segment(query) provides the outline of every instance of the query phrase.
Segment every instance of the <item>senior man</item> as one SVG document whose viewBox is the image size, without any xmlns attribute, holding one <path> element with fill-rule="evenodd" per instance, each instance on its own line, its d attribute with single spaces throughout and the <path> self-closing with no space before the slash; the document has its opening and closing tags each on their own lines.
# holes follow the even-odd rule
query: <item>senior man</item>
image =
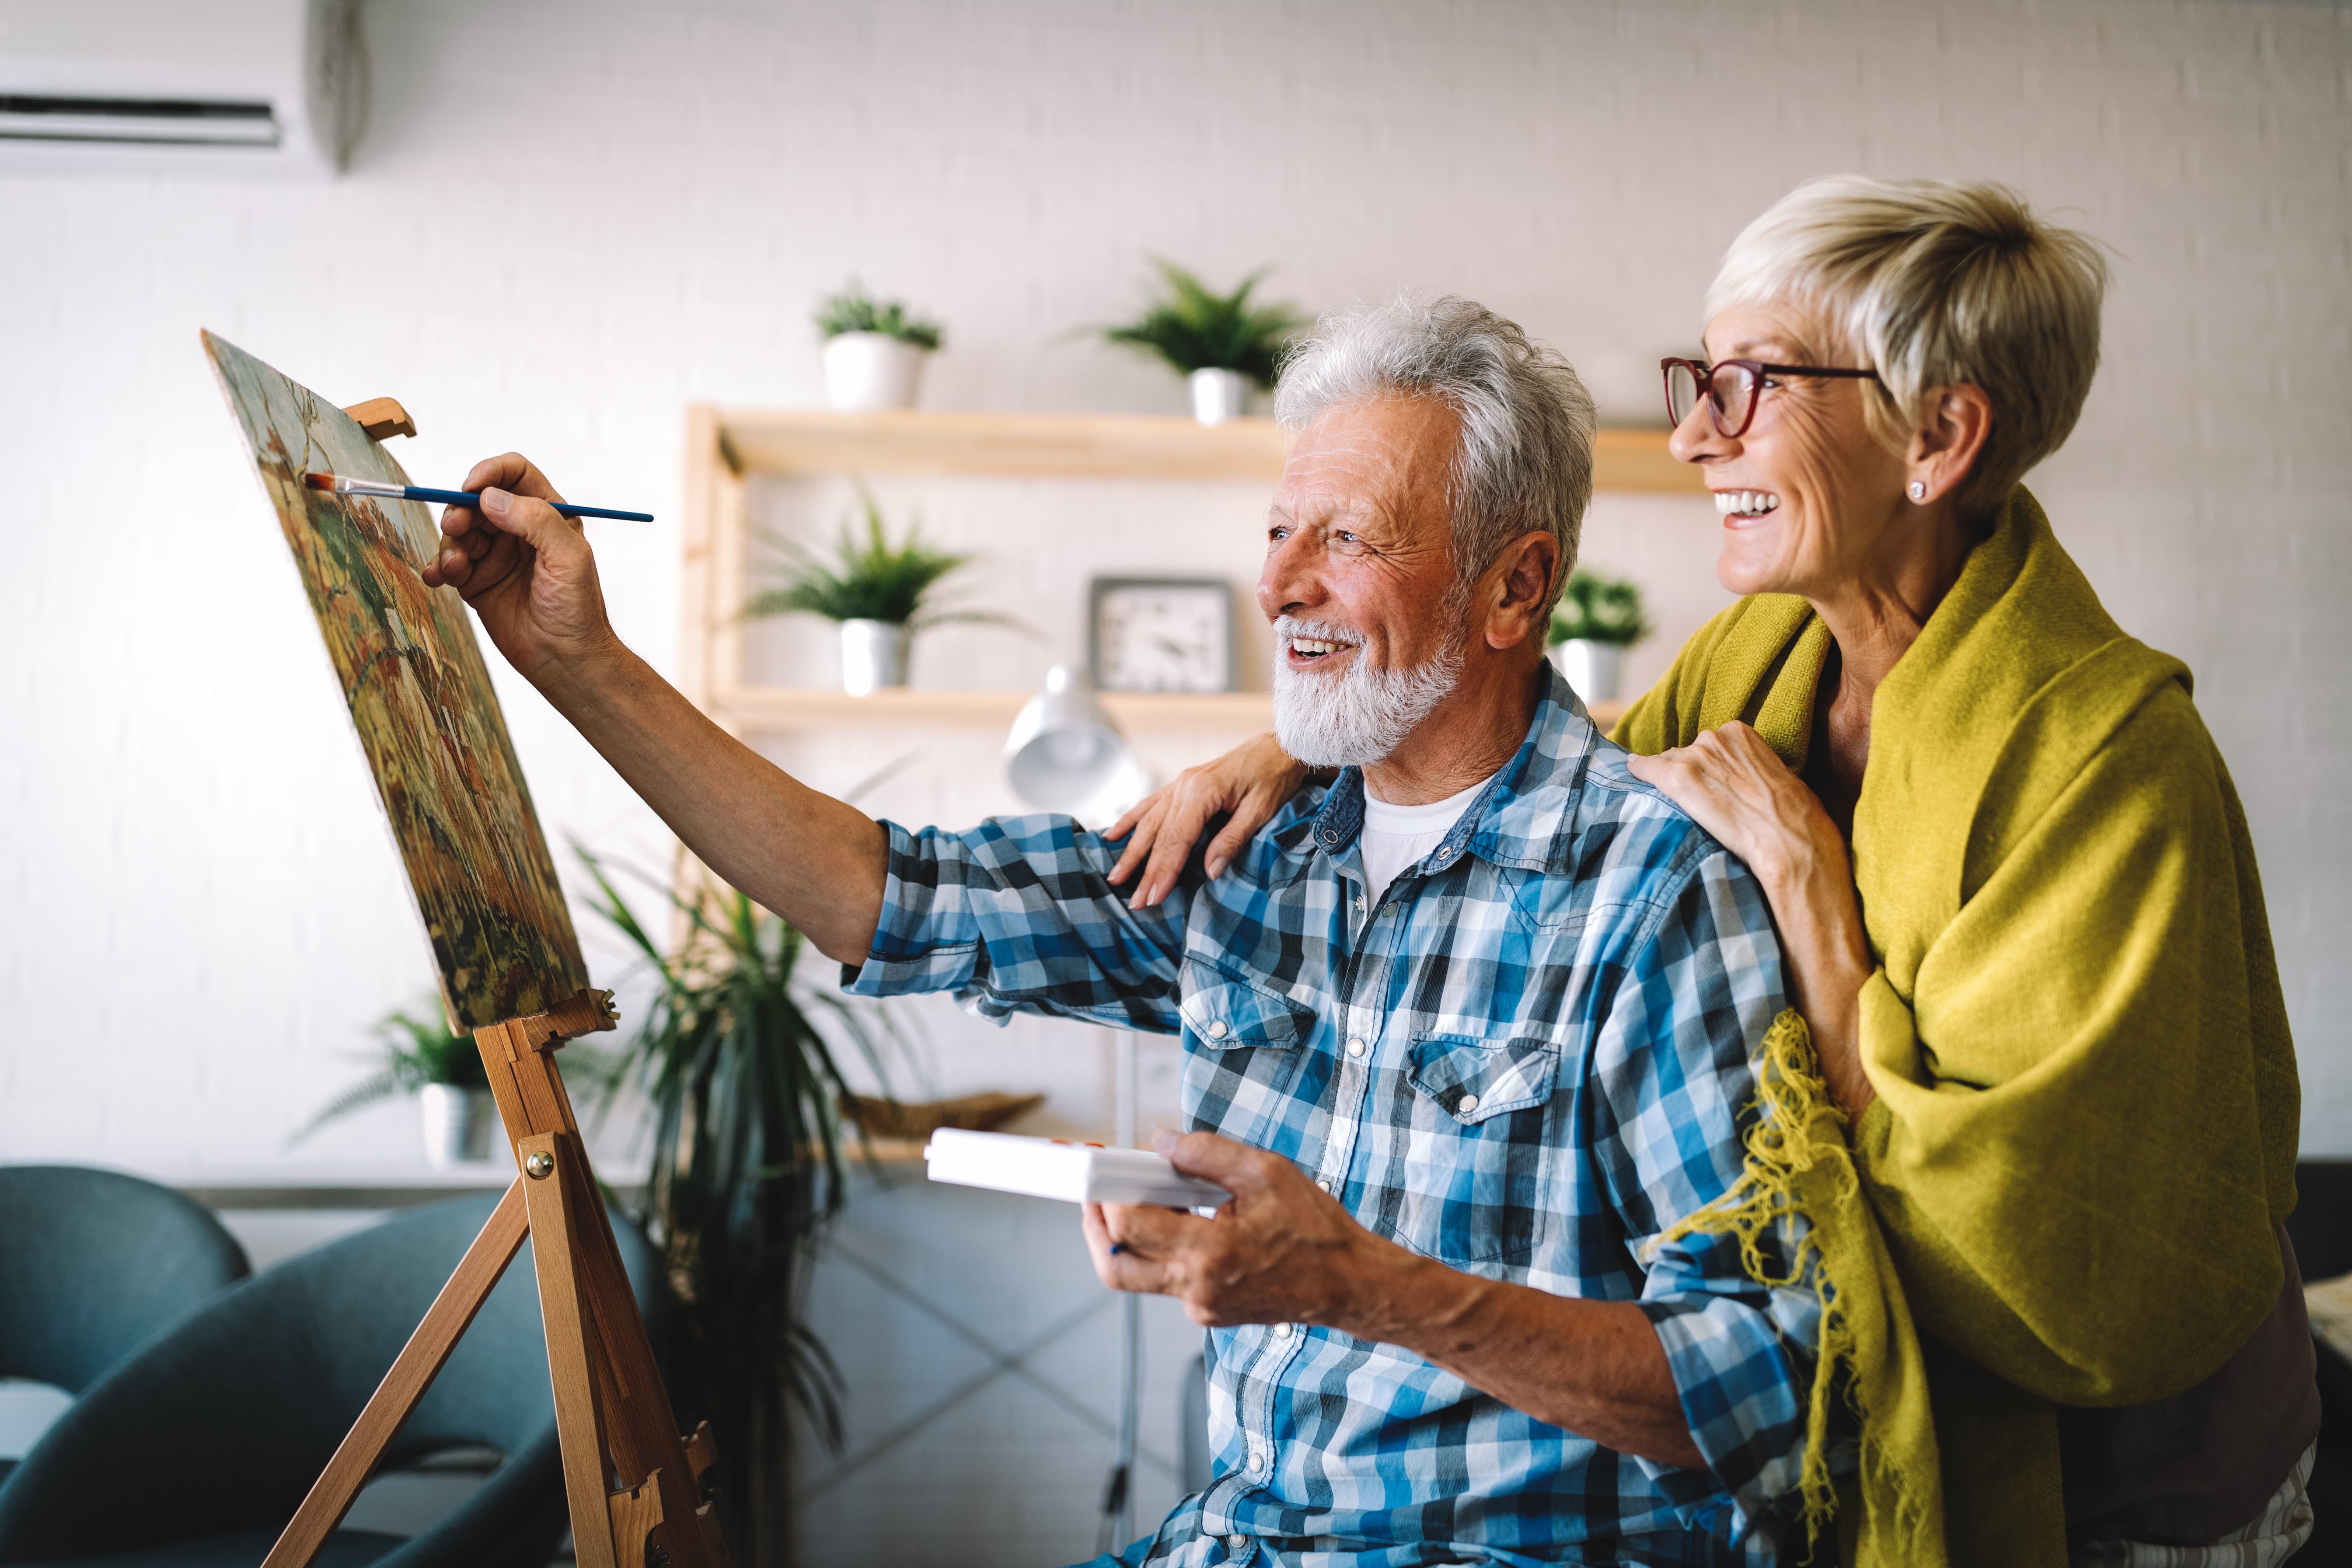
<svg viewBox="0 0 2352 1568">
<path fill-rule="evenodd" d="M 427 580 L 458 585 L 498 645 L 718 873 L 801 928 L 862 995 L 950 990 L 984 1016 L 1033 1011 L 1183 1035 L 1188 1135 L 1167 1146 L 1175 1163 L 1234 1193 L 1212 1219 L 1157 1209 L 1088 1208 L 1082 1223 L 1099 1276 L 1117 1289 L 1172 1293 L 1212 1331 L 1217 1479 L 1118 1561 L 1200 1564 L 1771 1561 L 1783 1531 L 1776 1501 L 1796 1485 L 1818 1324 L 1811 1294 L 1757 1286 L 1722 1239 L 1655 1240 L 1738 1178 L 1751 1048 L 1784 1005 L 1780 958 L 1761 893 L 1742 866 L 1628 770 L 1542 654 L 1591 489 L 1591 403 L 1567 363 L 1481 306 L 1452 299 L 1392 303 L 1325 320 L 1284 374 L 1277 411 L 1297 436 L 1271 509 L 1258 605 L 1275 626 L 1277 732 L 1296 756 L 1343 771 L 1299 795 L 1213 876 L 1194 872 L 1157 909 L 1134 910 L 1111 887 L 1112 849 L 1064 816 L 994 820 L 961 834 L 880 824 L 799 784 L 711 724 L 617 642 L 604 617 L 590 552 L 541 474 L 514 454 L 476 467 L 486 518 L 453 509 Z"/>
</svg>

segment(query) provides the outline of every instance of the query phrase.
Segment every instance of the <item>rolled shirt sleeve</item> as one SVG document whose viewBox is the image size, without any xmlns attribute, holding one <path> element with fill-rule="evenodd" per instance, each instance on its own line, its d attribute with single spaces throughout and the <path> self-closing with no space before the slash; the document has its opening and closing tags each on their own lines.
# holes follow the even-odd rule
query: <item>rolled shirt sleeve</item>
<svg viewBox="0 0 2352 1568">
<path fill-rule="evenodd" d="M 1596 1141 L 1608 1154 L 1607 1180 L 1648 1272 L 1640 1304 L 1656 1331 L 1706 1473 L 1635 1458 L 1691 1528 L 1706 1528 L 1729 1495 L 1733 1539 L 1744 1538 L 1769 1506 L 1798 1485 L 1819 1331 L 1819 1299 L 1810 1287 L 1768 1288 L 1748 1275 L 1736 1238 L 1693 1234 L 1652 1248 L 1651 1240 L 1738 1182 L 1755 1088 L 1748 1043 L 1760 1039 L 1785 1003 L 1781 965 L 1761 889 L 1743 866 L 1720 851 L 1707 859 L 1627 971 L 1601 1039 L 1595 1072 L 1615 1134 Z M 1768 1265 L 1794 1255 L 1794 1231 L 1766 1237 Z"/>
<path fill-rule="evenodd" d="M 853 995 L 879 996 L 946 991 L 978 1016 L 1001 1023 L 1016 1012 L 1044 1014 L 1146 1032 L 1174 1033 L 1179 1027 L 1176 979 L 1191 889 L 1182 883 L 1158 908 L 1135 911 L 1108 879 L 1118 853 L 1106 840 L 1064 816 L 993 818 L 966 832 L 908 828 L 885 821 L 888 847 L 883 910 L 866 961 L 843 970 L 842 984 Z"/>
</svg>

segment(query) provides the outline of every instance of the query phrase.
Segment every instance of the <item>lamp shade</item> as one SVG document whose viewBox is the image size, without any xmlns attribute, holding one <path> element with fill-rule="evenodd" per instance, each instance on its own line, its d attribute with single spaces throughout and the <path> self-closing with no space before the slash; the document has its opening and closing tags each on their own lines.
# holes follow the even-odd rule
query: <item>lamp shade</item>
<svg viewBox="0 0 2352 1568">
<path fill-rule="evenodd" d="M 1005 752 L 1007 778 L 1015 793 L 1030 807 L 1087 818 L 1114 816 L 1149 790 L 1150 782 L 1140 763 L 1082 674 L 1058 663 L 1047 671 L 1044 690 L 1023 706 L 1009 733 Z"/>
</svg>

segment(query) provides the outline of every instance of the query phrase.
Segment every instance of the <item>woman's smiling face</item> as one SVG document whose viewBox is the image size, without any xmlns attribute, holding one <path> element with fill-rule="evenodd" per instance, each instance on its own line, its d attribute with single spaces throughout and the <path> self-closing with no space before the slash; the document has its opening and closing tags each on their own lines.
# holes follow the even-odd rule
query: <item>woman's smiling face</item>
<svg viewBox="0 0 2352 1568">
<path fill-rule="evenodd" d="M 1854 378 L 1767 377 L 1748 429 L 1736 439 L 1718 433 L 1704 395 L 1670 438 L 1675 457 L 1700 464 L 1722 517 L 1723 545 L 1717 566 L 1718 582 L 1733 594 L 1789 593 L 1821 601 L 1855 579 L 1892 531 L 1906 523 L 1906 458 L 1883 445 L 1864 422 L 1864 384 Z M 1710 363 L 1732 358 L 1792 364 L 1851 363 L 1851 356 L 1815 357 L 1817 334 L 1805 330 L 1801 316 L 1786 307 L 1754 306 L 1727 309 L 1708 324 L 1704 345 Z"/>
</svg>

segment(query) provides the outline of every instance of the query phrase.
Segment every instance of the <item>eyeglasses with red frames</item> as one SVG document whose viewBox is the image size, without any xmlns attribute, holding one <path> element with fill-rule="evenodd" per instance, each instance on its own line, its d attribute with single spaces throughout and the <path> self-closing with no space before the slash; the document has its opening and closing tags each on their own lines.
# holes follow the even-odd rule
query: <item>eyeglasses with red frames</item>
<svg viewBox="0 0 2352 1568">
<path fill-rule="evenodd" d="M 1669 416 L 1676 428 L 1688 417 L 1705 390 L 1714 426 L 1726 439 L 1742 437 L 1752 422 L 1762 391 L 1775 376 L 1803 376 L 1880 380 L 1876 373 L 1867 369 L 1775 364 L 1743 359 L 1720 361 L 1711 366 L 1703 362 L 1668 356 L 1662 361 Z"/>
</svg>

